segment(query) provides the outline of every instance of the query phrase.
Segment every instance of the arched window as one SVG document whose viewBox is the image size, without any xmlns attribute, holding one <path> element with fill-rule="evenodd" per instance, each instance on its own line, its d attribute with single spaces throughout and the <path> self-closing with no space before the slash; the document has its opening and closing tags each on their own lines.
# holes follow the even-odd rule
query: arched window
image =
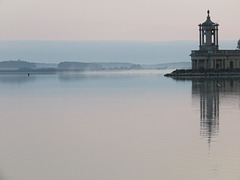
<svg viewBox="0 0 240 180">
<path fill-rule="evenodd" d="M 203 34 L 203 44 L 207 43 L 206 42 L 206 31 L 204 31 Z"/>
</svg>

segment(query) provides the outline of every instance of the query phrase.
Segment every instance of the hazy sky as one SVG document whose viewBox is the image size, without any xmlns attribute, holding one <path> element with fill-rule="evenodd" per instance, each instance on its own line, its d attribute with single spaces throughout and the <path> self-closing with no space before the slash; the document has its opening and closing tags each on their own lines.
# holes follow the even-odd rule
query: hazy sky
<svg viewBox="0 0 240 180">
<path fill-rule="evenodd" d="M 198 39 L 198 24 L 204 22 L 207 15 L 206 11 L 210 9 L 212 21 L 220 23 L 220 40 L 236 40 L 240 38 L 240 23 L 239 18 L 240 12 L 239 8 L 240 6 L 240 0 L 0 0 L 0 40 L 72 40 L 76 41 L 83 40 L 127 40 L 150 41 L 196 40 Z"/>
</svg>

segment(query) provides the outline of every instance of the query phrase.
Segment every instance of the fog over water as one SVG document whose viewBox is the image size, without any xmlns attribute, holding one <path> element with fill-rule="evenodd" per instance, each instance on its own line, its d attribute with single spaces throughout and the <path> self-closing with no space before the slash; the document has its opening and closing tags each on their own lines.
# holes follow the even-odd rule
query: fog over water
<svg viewBox="0 0 240 180">
<path fill-rule="evenodd" d="M 0 75 L 0 97 L 1 101 L 0 138 L 1 145 L 0 152 L 0 175 L 3 179 L 10 180 L 14 179 L 23 180 L 50 180 L 54 179 L 65 180 L 85 179 L 116 180 L 130 179 L 139 180 L 151 179 L 156 180 L 188 179 L 235 180 L 240 178 L 240 145 L 239 141 L 240 113 L 239 103 L 240 87 L 239 79 L 196 79 L 190 80 L 165 78 L 163 74 L 167 72 L 161 70 L 151 71 L 144 71 L 124 71 L 106 72 L 41 75 Z"/>
</svg>

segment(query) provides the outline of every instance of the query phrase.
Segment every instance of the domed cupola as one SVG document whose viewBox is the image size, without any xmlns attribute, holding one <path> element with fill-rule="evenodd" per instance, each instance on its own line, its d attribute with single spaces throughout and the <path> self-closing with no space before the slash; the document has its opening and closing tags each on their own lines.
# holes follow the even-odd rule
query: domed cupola
<svg viewBox="0 0 240 180">
<path fill-rule="evenodd" d="M 211 21 L 209 14 L 210 14 L 210 13 L 209 9 L 207 12 L 208 14 L 207 19 L 203 24 L 202 22 L 202 26 L 211 26 L 215 25 L 215 23 Z"/>
<path fill-rule="evenodd" d="M 218 24 L 211 21 L 210 16 L 210 12 L 208 9 L 207 14 L 208 14 L 207 19 L 204 23 L 200 24 L 199 25 L 199 30 L 200 50 L 218 50 Z"/>
</svg>

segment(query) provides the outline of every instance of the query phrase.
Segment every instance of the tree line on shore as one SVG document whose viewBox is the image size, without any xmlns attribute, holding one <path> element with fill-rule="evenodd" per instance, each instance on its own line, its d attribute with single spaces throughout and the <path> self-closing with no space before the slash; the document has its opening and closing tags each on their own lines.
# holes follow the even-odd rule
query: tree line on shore
<svg viewBox="0 0 240 180">
<path fill-rule="evenodd" d="M 105 70 L 120 70 L 141 69 L 163 69 L 179 67 L 184 68 L 189 68 L 190 66 L 190 62 L 167 63 L 162 64 L 146 65 L 135 64 L 131 63 L 121 62 L 101 62 L 103 63 L 95 62 L 60 62 L 59 64 L 43 63 L 36 63 L 19 60 L 15 61 L 11 60 L 13 61 L 4 61 L 0 62 L 0 70 L 3 71 L 26 71 L 31 70 L 44 71 L 84 71 Z"/>
</svg>

